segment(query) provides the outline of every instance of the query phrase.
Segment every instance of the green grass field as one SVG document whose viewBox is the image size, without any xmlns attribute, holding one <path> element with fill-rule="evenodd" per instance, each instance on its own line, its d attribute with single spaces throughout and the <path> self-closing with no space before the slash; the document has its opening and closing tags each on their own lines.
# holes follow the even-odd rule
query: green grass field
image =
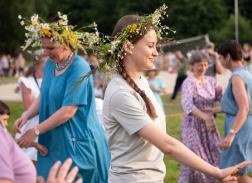
<svg viewBox="0 0 252 183">
<path fill-rule="evenodd" d="M 164 96 L 163 97 L 164 104 L 165 108 L 165 111 L 167 116 L 166 120 L 167 124 L 167 133 L 172 136 L 178 139 L 180 138 L 180 124 L 182 120 L 182 110 L 180 104 L 179 98 L 178 98 L 174 101 L 170 101 L 168 95 Z M 166 172 L 165 183 L 177 183 L 177 181 L 179 173 L 179 164 L 168 157 L 165 157 L 165 161 L 167 173 Z M 21 102 L 7 102 L 7 103 L 10 107 L 11 111 L 11 115 L 8 128 L 13 135 L 13 131 L 12 127 L 15 119 L 19 117 L 21 114 L 23 110 L 23 106 L 22 106 Z M 223 115 L 218 115 L 217 120 L 217 124 L 220 132 L 223 134 Z"/>
</svg>

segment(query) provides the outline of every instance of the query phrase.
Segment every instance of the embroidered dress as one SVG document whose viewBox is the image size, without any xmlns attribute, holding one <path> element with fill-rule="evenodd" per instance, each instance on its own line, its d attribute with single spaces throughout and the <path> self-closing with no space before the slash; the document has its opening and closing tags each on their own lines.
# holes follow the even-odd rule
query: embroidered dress
<svg viewBox="0 0 252 183">
<path fill-rule="evenodd" d="M 200 110 L 208 108 L 213 107 L 215 101 L 216 101 L 221 97 L 217 95 L 216 88 L 217 84 L 216 80 L 212 77 L 205 76 L 205 81 L 201 82 L 194 77 L 190 75 L 184 82 L 182 88 L 182 94 L 181 103 L 184 111 L 184 115 L 182 124 L 181 129 L 181 139 L 183 143 L 195 153 L 203 159 L 212 165 L 217 166 L 219 162 L 220 148 L 219 150 L 220 138 L 218 131 L 210 132 L 207 128 L 203 120 L 191 114 L 192 111 L 196 108 Z M 179 183 L 217 183 L 217 181 L 212 177 L 200 172 L 193 170 L 186 166 L 181 165 L 181 167 L 179 179 Z"/>
<path fill-rule="evenodd" d="M 252 75 L 244 68 L 239 68 L 234 70 L 231 77 L 237 75 L 244 81 L 249 101 L 249 114 L 241 129 L 237 133 L 231 147 L 221 153 L 220 164 L 220 168 L 225 168 L 241 162 L 245 160 L 252 160 L 252 100 Z M 235 118 L 238 111 L 238 107 L 232 92 L 232 85 L 230 80 L 223 97 L 221 101 L 221 107 L 223 111 L 226 115 L 225 118 L 225 122 L 224 131 L 226 136 L 231 128 Z M 252 171 L 252 165 L 251 165 L 241 170 L 241 174 L 242 173 L 248 174 L 247 173 Z"/>
</svg>

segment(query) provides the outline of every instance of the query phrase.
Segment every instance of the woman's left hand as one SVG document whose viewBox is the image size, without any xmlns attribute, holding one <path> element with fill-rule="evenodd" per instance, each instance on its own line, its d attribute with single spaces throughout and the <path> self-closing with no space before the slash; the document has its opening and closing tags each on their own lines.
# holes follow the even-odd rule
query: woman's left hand
<svg viewBox="0 0 252 183">
<path fill-rule="evenodd" d="M 237 182 L 237 175 L 235 174 L 239 173 L 240 170 L 246 167 L 251 164 L 251 161 L 249 160 L 245 161 L 244 161 L 231 167 L 226 168 L 224 169 L 220 169 L 218 179 L 222 182 L 234 183 Z"/>
<path fill-rule="evenodd" d="M 34 129 L 32 129 L 34 128 L 30 129 L 23 135 L 17 140 L 17 144 L 21 147 L 28 148 L 26 147 L 31 147 L 33 145 L 35 138 L 36 140 L 36 135 Z"/>
<path fill-rule="evenodd" d="M 233 141 L 235 138 L 235 134 L 233 134 L 229 133 L 222 141 L 220 145 L 221 149 L 225 150 L 226 149 L 227 149 L 231 146 Z"/>
</svg>

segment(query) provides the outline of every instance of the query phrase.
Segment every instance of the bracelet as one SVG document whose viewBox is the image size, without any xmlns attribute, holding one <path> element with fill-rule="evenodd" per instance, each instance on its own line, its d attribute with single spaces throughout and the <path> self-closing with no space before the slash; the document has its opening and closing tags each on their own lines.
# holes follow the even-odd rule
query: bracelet
<svg viewBox="0 0 252 183">
<path fill-rule="evenodd" d="M 229 132 L 229 134 L 236 135 L 236 133 L 234 129 L 230 129 Z"/>
<path fill-rule="evenodd" d="M 39 127 L 38 129 L 39 124 L 34 127 L 34 131 L 36 136 L 39 136 L 40 132 Z"/>
</svg>

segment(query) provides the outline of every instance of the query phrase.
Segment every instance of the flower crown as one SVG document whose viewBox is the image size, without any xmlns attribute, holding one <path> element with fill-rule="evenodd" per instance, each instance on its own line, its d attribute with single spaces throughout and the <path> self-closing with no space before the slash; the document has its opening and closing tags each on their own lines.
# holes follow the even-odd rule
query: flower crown
<svg viewBox="0 0 252 183">
<path fill-rule="evenodd" d="M 176 32 L 171 30 L 168 26 L 160 24 L 162 23 L 160 22 L 168 16 L 166 13 L 167 6 L 164 4 L 159 8 L 155 10 L 152 14 L 146 16 L 140 17 L 138 21 L 127 26 L 118 33 L 116 35 L 113 39 L 113 41 L 109 41 L 112 39 L 110 37 L 106 37 L 100 42 L 98 50 L 97 55 L 99 62 L 97 69 L 101 71 L 108 70 L 116 71 L 118 65 L 123 58 L 124 58 L 124 54 L 123 45 L 126 41 L 130 41 L 134 36 L 139 35 L 141 36 L 143 34 L 142 30 L 147 29 L 146 25 L 152 25 L 155 30 L 159 39 L 162 40 L 164 35 L 167 36 L 170 31 L 174 32 Z M 92 73 L 90 72 L 81 77 L 80 80 L 74 85 L 76 86 Z"/>
<path fill-rule="evenodd" d="M 47 23 L 35 13 L 30 19 L 26 19 L 19 15 L 17 19 L 20 19 L 20 23 L 26 31 L 25 36 L 26 37 L 25 44 L 22 48 L 25 50 L 29 47 L 36 48 L 41 46 L 41 38 L 49 38 L 53 41 L 57 42 L 61 44 L 64 44 L 70 47 L 74 50 L 83 49 L 85 52 L 87 48 L 92 48 L 95 44 L 99 42 L 99 35 L 96 24 L 94 23 L 88 26 L 82 28 L 92 28 L 94 31 L 94 33 L 76 31 L 72 25 L 68 25 L 68 20 L 67 15 L 63 15 L 58 11 L 58 20 L 54 22 Z"/>
<path fill-rule="evenodd" d="M 116 35 L 113 39 L 113 41 L 108 42 L 107 44 L 105 40 L 103 45 L 101 45 L 99 54 L 97 55 L 101 57 L 100 58 L 99 70 L 112 69 L 116 69 L 119 62 L 121 60 L 124 58 L 124 54 L 123 45 L 126 41 L 130 42 L 133 37 L 138 35 L 142 36 L 143 32 L 142 30 L 147 29 L 146 25 L 152 25 L 155 30 L 159 39 L 162 40 L 164 36 L 168 37 L 167 36 L 170 31 L 174 32 L 176 32 L 171 30 L 168 26 L 160 24 L 162 23 L 160 22 L 168 16 L 166 12 L 167 6 L 164 4 L 159 8 L 155 10 L 152 14 L 146 16 L 140 17 L 138 21 L 127 26 L 118 33 Z M 109 41 L 109 39 L 111 38 L 107 37 Z"/>
</svg>

